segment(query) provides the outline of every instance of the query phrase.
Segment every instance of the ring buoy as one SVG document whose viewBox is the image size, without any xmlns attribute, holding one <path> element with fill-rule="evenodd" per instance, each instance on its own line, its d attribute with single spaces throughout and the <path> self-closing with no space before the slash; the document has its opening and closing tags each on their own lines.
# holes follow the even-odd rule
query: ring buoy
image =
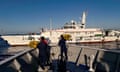
<svg viewBox="0 0 120 72">
<path fill-rule="evenodd" d="M 28 46 L 32 48 L 37 48 L 37 46 L 39 42 L 40 41 L 30 41 Z"/>
<path fill-rule="evenodd" d="M 71 39 L 71 35 L 69 34 L 63 34 L 64 39 L 69 40 Z"/>
</svg>

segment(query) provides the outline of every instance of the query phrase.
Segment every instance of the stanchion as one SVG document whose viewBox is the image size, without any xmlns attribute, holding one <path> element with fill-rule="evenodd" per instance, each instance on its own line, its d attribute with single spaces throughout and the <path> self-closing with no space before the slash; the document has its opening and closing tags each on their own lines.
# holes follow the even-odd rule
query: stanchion
<svg viewBox="0 0 120 72">
<path fill-rule="evenodd" d="M 95 55 L 91 55 L 90 58 L 90 65 L 89 72 L 94 72 L 93 66 L 94 56 Z"/>
</svg>

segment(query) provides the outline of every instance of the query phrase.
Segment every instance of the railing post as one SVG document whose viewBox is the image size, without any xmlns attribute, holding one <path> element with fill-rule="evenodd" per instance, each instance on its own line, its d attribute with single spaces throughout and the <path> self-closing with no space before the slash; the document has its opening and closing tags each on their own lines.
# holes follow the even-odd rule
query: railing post
<svg viewBox="0 0 120 72">
<path fill-rule="evenodd" d="M 13 64 L 15 68 L 17 71 L 17 72 L 21 72 L 20 67 L 21 67 L 17 60 L 15 58 L 13 61 Z"/>
<path fill-rule="evenodd" d="M 95 58 L 94 55 L 91 55 L 90 58 L 90 67 L 89 65 L 90 69 L 89 67 L 89 72 L 94 72 L 93 66 L 94 58 Z"/>
</svg>

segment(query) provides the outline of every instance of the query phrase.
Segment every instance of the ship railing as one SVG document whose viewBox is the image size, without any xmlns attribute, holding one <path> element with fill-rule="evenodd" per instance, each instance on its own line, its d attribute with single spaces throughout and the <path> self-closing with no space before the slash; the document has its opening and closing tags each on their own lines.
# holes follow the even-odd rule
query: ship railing
<svg viewBox="0 0 120 72">
<path fill-rule="evenodd" d="M 90 69 L 90 72 L 119 72 L 120 70 L 120 49 L 105 49 L 93 47 L 85 46 L 77 46 L 72 45 L 69 47 L 76 48 L 80 48 L 79 51 L 79 53 L 77 57 L 76 62 L 75 62 L 77 66 L 79 66 L 83 65 L 88 68 L 89 71 Z"/>
<path fill-rule="evenodd" d="M 25 50 L 24 51 L 14 55 L 8 58 L 1 61 L 0 64 L 0 72 L 36 72 L 36 71 L 38 67 L 37 58 L 39 57 L 35 56 L 36 54 L 34 53 L 37 53 L 37 49 L 31 49 L 33 48 Z"/>
<path fill-rule="evenodd" d="M 74 67 L 76 66 L 77 67 L 76 71 L 79 67 L 79 69 L 78 72 L 80 72 L 84 71 L 82 69 L 85 69 L 92 72 L 119 72 L 120 70 L 120 52 L 119 50 L 115 50 L 103 49 L 85 46 L 81 46 L 75 45 L 70 44 L 69 46 L 68 44 L 68 51 L 69 49 L 68 56 L 68 63 L 67 61 L 68 65 L 67 66 L 75 64 Z M 24 50 L 24 51 L 14 55 L 0 62 L 0 72 L 38 72 L 36 71 L 40 68 L 39 67 L 38 61 L 39 59 L 38 55 L 39 53 L 37 48 L 33 49 L 32 48 L 30 49 Z M 57 55 L 52 58 L 53 59 L 57 59 L 57 57 L 59 54 L 59 49 L 57 45 L 53 45 L 55 46 L 51 46 L 52 50 L 51 53 L 55 55 Z M 71 63 L 72 59 L 73 59 L 73 63 L 72 64 L 68 64 Z M 75 50 L 76 50 L 78 51 L 75 52 L 71 52 Z M 70 69 L 74 69 L 69 67 L 68 67 Z M 82 71 L 79 71 L 81 69 Z M 73 58 L 71 57 L 75 57 Z"/>
</svg>

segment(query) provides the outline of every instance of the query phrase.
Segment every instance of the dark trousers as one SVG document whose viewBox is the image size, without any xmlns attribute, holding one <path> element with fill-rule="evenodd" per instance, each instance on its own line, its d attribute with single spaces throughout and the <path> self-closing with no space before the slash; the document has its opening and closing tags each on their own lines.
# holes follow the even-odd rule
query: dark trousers
<svg viewBox="0 0 120 72">
<path fill-rule="evenodd" d="M 61 48 L 61 54 L 60 54 L 62 58 L 65 54 L 65 58 L 68 59 L 67 52 L 67 48 Z"/>
<path fill-rule="evenodd" d="M 39 63 L 42 69 L 46 69 L 43 67 L 45 67 L 47 60 L 46 56 L 44 55 L 39 55 Z"/>
</svg>

